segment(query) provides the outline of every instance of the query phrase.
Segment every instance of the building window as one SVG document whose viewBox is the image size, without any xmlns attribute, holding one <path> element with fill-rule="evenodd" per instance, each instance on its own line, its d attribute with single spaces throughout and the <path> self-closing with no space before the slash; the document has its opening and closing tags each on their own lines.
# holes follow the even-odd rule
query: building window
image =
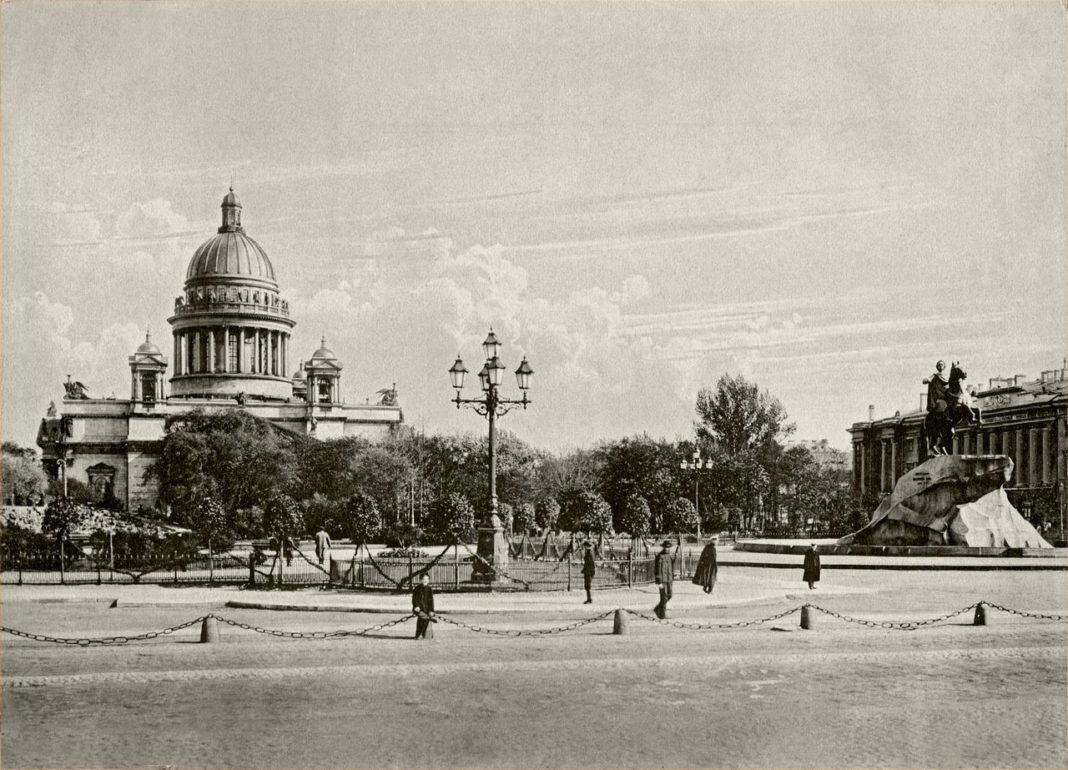
<svg viewBox="0 0 1068 770">
<path fill-rule="evenodd" d="M 156 375 L 154 374 L 143 374 L 141 378 L 142 401 L 146 403 L 154 403 L 156 399 L 156 390 L 157 384 L 156 379 Z"/>
<path fill-rule="evenodd" d="M 240 349 L 238 343 L 238 336 L 236 331 L 227 332 L 229 336 L 228 347 L 228 352 L 227 371 L 232 372 L 239 372 L 239 353 Z"/>
</svg>

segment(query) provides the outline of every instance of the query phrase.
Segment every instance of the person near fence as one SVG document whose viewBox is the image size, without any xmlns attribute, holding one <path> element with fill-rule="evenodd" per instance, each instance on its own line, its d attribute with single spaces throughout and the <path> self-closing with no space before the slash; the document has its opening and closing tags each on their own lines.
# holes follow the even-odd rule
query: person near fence
<svg viewBox="0 0 1068 770">
<path fill-rule="evenodd" d="M 329 534 L 325 531 L 325 527 L 321 527 L 315 536 L 315 551 L 319 564 L 329 571 L 330 565 L 332 542 Z"/>
<path fill-rule="evenodd" d="M 433 639 L 432 623 L 437 622 L 434 616 L 434 598 L 433 591 L 430 585 L 430 579 L 428 574 L 424 572 L 421 576 L 419 584 L 415 586 L 412 595 L 413 612 L 416 616 L 416 624 L 415 639 Z"/>
<path fill-rule="evenodd" d="M 711 593 L 717 580 L 718 567 L 717 554 L 717 537 L 713 537 L 703 550 L 700 556 L 696 570 L 692 580 L 693 584 L 702 586 L 705 593 Z"/>
<path fill-rule="evenodd" d="M 820 560 L 817 545 L 813 543 L 808 551 L 805 552 L 803 571 L 803 579 L 808 585 L 810 589 L 815 589 L 815 583 L 820 580 Z"/>
<path fill-rule="evenodd" d="M 660 600 L 653 610 L 657 617 L 663 619 L 667 618 L 667 605 L 672 596 L 672 590 L 674 574 L 674 561 L 671 552 L 672 541 L 665 539 L 662 543 L 662 550 L 656 554 L 654 562 L 654 579 L 659 591 Z"/>
<path fill-rule="evenodd" d="M 596 566 L 593 553 L 592 542 L 587 539 L 583 544 L 584 552 L 582 572 L 586 599 L 585 604 L 592 604 L 592 596 L 591 591 L 593 579 L 596 573 Z"/>
</svg>

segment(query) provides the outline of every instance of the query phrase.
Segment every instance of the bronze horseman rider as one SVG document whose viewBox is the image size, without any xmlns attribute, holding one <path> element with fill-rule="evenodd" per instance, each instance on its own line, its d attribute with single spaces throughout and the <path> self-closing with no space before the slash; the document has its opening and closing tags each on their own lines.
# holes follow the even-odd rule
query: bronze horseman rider
<svg viewBox="0 0 1068 770">
<path fill-rule="evenodd" d="M 924 430 L 928 454 L 949 454 L 955 429 L 958 424 L 975 423 L 981 427 L 982 422 L 980 410 L 970 407 L 970 397 L 964 390 L 962 384 L 967 375 L 957 362 L 953 364 L 948 379 L 944 373 L 946 366 L 944 359 L 936 362 L 936 372 L 923 382 L 928 385 L 926 407 L 928 413 L 924 423 Z"/>
</svg>

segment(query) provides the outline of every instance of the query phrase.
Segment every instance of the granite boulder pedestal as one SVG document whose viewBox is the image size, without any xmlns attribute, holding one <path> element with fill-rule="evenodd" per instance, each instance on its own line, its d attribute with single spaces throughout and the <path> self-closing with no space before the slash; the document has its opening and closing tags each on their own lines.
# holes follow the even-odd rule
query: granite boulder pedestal
<svg viewBox="0 0 1068 770">
<path fill-rule="evenodd" d="M 1010 502 L 1004 488 L 1012 476 L 1013 461 L 1005 455 L 950 455 L 931 458 L 898 479 L 891 495 L 882 501 L 865 527 L 839 540 L 838 545 L 951 545 L 980 547 L 1051 548 L 1030 523 L 1023 518 Z"/>
</svg>

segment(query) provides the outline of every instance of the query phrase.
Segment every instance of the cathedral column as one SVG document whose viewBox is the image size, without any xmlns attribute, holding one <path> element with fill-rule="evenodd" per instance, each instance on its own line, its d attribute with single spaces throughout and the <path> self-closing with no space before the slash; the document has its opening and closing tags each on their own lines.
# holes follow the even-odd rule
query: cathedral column
<svg viewBox="0 0 1068 770">
<path fill-rule="evenodd" d="M 1051 430 L 1046 427 L 1041 430 L 1041 482 L 1043 486 L 1047 486 L 1051 484 L 1050 469 Z"/>
<path fill-rule="evenodd" d="M 181 374 L 181 335 L 176 332 L 173 335 L 173 360 L 176 374 Z"/>
<path fill-rule="evenodd" d="M 289 376 L 290 372 L 289 372 L 287 356 L 288 352 L 288 337 L 285 333 L 280 333 L 279 347 L 280 369 L 281 376 Z"/>
<path fill-rule="evenodd" d="M 862 496 L 865 492 L 866 487 L 865 470 L 865 452 L 863 442 L 854 443 L 854 451 L 859 459 L 858 484 L 858 491 Z"/>
<path fill-rule="evenodd" d="M 210 374 L 215 372 L 216 356 L 215 337 L 215 333 L 213 329 L 210 329 L 207 334 L 207 370 Z"/>
<path fill-rule="evenodd" d="M 202 350 L 200 340 L 200 332 L 196 330 L 193 334 L 194 353 L 193 368 L 194 373 L 200 373 L 202 370 Z"/>
<path fill-rule="evenodd" d="M 1016 467 L 1015 468 L 1015 474 L 1016 486 L 1025 486 L 1023 471 L 1023 443 L 1024 431 L 1018 428 L 1015 432 L 1015 441 L 1014 450 Z"/>
<path fill-rule="evenodd" d="M 271 373 L 276 376 L 280 375 L 281 339 L 281 332 L 276 331 L 271 333 L 270 360 Z"/>
<path fill-rule="evenodd" d="M 1038 429 L 1033 428 L 1028 431 L 1028 485 L 1034 487 L 1039 485 L 1040 472 L 1039 463 Z"/>
<path fill-rule="evenodd" d="M 887 491 L 886 490 L 887 462 L 886 441 L 880 438 L 879 442 L 880 452 L 879 486 L 880 493 Z"/>
<path fill-rule="evenodd" d="M 897 478 L 897 442 L 893 439 L 889 441 L 891 453 L 889 485 L 892 490 Z"/>
</svg>

